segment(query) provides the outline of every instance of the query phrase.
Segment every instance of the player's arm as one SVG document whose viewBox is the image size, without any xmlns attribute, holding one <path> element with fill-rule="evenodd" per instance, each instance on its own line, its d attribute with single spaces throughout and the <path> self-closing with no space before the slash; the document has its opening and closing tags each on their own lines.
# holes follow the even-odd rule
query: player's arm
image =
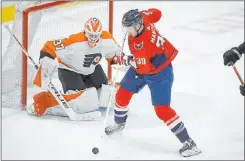
<svg viewBox="0 0 245 161">
<path fill-rule="evenodd" d="M 40 54 L 39 61 L 44 58 L 47 57 L 51 59 L 55 59 L 56 57 L 56 43 L 60 41 L 58 40 L 59 41 L 55 40 L 53 41 L 47 41 L 44 45 L 40 52 Z M 62 43 L 61 45 L 63 45 Z"/>
<path fill-rule="evenodd" d="M 37 72 L 33 81 L 33 84 L 43 88 L 47 88 L 46 87 L 44 83 L 42 83 L 42 80 L 50 79 L 51 79 L 53 72 L 54 72 L 58 62 L 54 61 L 57 58 L 56 53 L 57 51 L 65 49 L 65 47 L 72 43 L 74 40 L 73 35 L 72 35 L 68 38 L 60 39 L 49 41 L 46 42 L 40 52 L 39 60 L 40 66 Z M 45 73 L 45 75 L 44 79 L 42 73 Z"/>
<path fill-rule="evenodd" d="M 82 41 L 84 39 L 80 32 L 77 34 L 73 34 L 71 35 L 67 38 L 62 38 L 54 40 L 48 41 L 46 42 L 40 52 L 39 62 L 42 58 L 47 57 L 51 59 L 55 59 L 57 56 L 56 57 L 56 52 L 61 51 L 59 50 L 64 50 L 66 47 L 75 42 Z"/>
<path fill-rule="evenodd" d="M 102 33 L 103 45 L 104 45 L 103 50 L 107 50 L 103 52 L 105 52 L 105 57 L 109 64 L 114 65 L 114 64 L 125 65 L 130 65 L 129 63 L 132 57 L 133 56 L 126 56 L 123 52 L 120 46 L 116 41 L 112 35 L 107 31 L 103 31 Z"/>
<path fill-rule="evenodd" d="M 113 65 L 116 64 L 125 65 L 129 65 L 128 63 L 132 56 L 126 56 L 121 49 L 120 45 L 118 44 L 114 38 L 109 32 L 105 31 L 102 32 L 102 38 L 104 42 L 105 40 L 106 49 L 109 50 L 105 52 L 105 57 L 109 64 Z"/>
<path fill-rule="evenodd" d="M 113 59 L 116 55 L 120 55 L 121 53 L 120 45 L 116 42 L 115 38 L 107 31 L 102 31 L 102 40 L 104 41 L 103 46 L 104 44 L 104 50 L 106 49 L 105 53 L 105 57 L 108 62 L 112 64 L 113 64 Z"/>
<path fill-rule="evenodd" d="M 51 80 L 52 75 L 55 70 L 57 63 L 56 65 L 56 61 L 54 61 L 57 56 L 56 57 L 56 52 L 57 44 L 59 43 L 62 45 L 64 45 L 60 43 L 62 41 L 60 40 L 56 40 L 52 41 L 47 41 L 44 45 L 40 52 L 39 60 L 39 64 L 40 64 L 39 68 L 37 71 L 33 80 L 33 84 L 37 85 L 38 87 L 46 89 L 47 88 L 46 83 L 43 83 L 47 80 Z"/>
<path fill-rule="evenodd" d="M 245 42 L 242 43 L 242 44 L 238 46 L 238 49 L 241 54 L 244 54 L 245 52 Z"/>
<path fill-rule="evenodd" d="M 159 21 L 161 19 L 162 15 L 161 11 L 155 8 L 149 8 L 151 9 L 141 11 L 141 12 L 143 19 L 144 20 L 150 23 L 155 23 Z"/>
</svg>

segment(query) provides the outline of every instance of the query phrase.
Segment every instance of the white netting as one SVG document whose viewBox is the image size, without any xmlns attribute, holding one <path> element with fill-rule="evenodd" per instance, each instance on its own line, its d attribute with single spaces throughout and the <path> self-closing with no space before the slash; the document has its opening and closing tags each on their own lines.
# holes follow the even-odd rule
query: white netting
<svg viewBox="0 0 245 161">
<path fill-rule="evenodd" d="M 82 31 L 85 22 L 88 18 L 93 16 L 98 17 L 101 21 L 104 29 L 109 30 L 109 1 L 78 1 L 61 6 L 57 6 L 32 13 L 29 16 L 29 29 L 28 34 L 29 44 L 28 51 L 35 61 L 38 62 L 40 51 L 44 44 L 48 40 L 52 40 L 57 39 L 63 37 L 67 37 L 72 34 Z M 21 90 L 22 70 L 21 66 L 22 62 L 21 50 L 15 40 L 11 38 L 8 45 L 6 52 L 3 54 L 2 59 L 2 107 L 21 107 Z M 22 42 L 22 12 L 27 6 L 35 5 L 43 3 L 51 3 L 49 2 L 34 2 L 30 5 L 30 2 L 21 2 L 17 7 L 14 22 L 12 28 L 13 33 L 15 34 L 18 39 Z M 33 86 L 31 84 L 35 70 L 33 66 L 28 61 L 28 85 Z M 103 60 L 102 65 L 107 73 L 107 64 L 105 60 Z"/>
</svg>

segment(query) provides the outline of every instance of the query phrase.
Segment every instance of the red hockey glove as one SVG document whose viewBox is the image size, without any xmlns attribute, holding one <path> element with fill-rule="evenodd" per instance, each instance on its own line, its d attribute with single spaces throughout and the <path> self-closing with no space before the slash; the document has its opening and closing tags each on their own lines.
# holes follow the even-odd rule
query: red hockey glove
<svg viewBox="0 0 245 161">
<path fill-rule="evenodd" d="M 133 56 L 125 55 L 123 56 L 115 56 L 113 59 L 113 61 L 115 64 L 129 66 L 127 65 L 132 65 L 132 64 L 134 61 L 134 57 Z"/>
</svg>

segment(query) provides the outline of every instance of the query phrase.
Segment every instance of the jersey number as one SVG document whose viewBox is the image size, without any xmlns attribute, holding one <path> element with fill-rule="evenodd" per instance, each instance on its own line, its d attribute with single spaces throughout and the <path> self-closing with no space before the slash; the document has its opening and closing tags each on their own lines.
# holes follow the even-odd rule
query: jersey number
<svg viewBox="0 0 245 161">
<path fill-rule="evenodd" d="M 138 64 L 145 65 L 146 63 L 146 59 L 144 58 L 136 58 L 136 63 Z"/>
</svg>

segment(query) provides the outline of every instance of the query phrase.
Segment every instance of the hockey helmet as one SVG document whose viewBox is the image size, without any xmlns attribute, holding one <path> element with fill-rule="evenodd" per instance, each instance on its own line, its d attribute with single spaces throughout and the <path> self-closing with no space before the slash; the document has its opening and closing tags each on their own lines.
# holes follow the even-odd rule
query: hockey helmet
<svg viewBox="0 0 245 161">
<path fill-rule="evenodd" d="M 95 17 L 91 17 L 93 18 L 90 18 L 86 21 L 84 29 L 85 31 L 85 36 L 87 37 L 89 45 L 92 47 L 96 46 L 96 45 L 99 41 L 101 37 L 102 29 L 102 25 L 99 19 Z"/>
<path fill-rule="evenodd" d="M 137 36 L 139 33 L 139 31 L 143 24 L 143 21 L 141 13 L 137 10 L 139 9 L 133 9 L 125 13 L 122 19 L 122 25 L 126 32 L 130 34 L 130 35 Z"/>
</svg>

